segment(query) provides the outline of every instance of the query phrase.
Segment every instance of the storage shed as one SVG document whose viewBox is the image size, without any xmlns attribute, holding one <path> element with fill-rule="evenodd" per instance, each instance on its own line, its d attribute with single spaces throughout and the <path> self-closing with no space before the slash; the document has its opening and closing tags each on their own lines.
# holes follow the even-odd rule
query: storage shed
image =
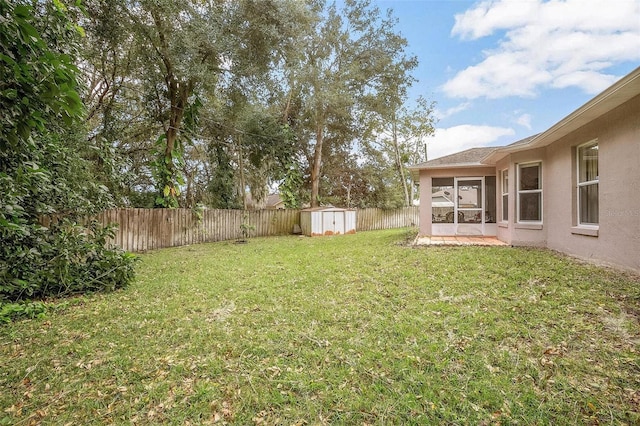
<svg viewBox="0 0 640 426">
<path fill-rule="evenodd" d="M 320 207 L 301 210 L 300 215 L 300 223 L 303 235 L 311 236 L 334 235 L 345 234 L 354 234 L 356 231 L 356 211 L 354 210 L 332 207 Z"/>
</svg>

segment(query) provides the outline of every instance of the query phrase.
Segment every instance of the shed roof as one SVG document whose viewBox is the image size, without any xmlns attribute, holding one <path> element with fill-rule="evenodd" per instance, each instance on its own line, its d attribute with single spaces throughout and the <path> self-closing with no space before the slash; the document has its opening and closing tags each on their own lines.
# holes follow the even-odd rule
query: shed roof
<svg viewBox="0 0 640 426">
<path fill-rule="evenodd" d="M 301 212 L 307 212 L 326 211 L 356 211 L 353 209 L 349 209 L 331 206 L 322 206 L 320 207 L 316 207 L 304 209 L 301 210 Z"/>
</svg>

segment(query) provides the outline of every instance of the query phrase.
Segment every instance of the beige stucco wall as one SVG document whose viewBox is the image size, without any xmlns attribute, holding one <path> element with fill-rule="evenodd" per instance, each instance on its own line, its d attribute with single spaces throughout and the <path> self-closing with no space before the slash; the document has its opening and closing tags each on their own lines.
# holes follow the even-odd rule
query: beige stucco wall
<svg viewBox="0 0 640 426">
<path fill-rule="evenodd" d="M 544 198 L 546 193 L 547 187 L 551 185 L 547 171 L 546 165 L 547 161 L 546 153 L 544 148 L 539 148 L 511 154 L 497 163 L 496 168 L 498 179 L 500 180 L 500 172 L 508 168 L 509 180 L 508 200 L 509 204 L 508 208 L 509 218 L 508 222 L 498 222 L 498 228 L 497 237 L 503 241 L 516 246 L 528 246 L 545 247 L 547 239 L 547 231 L 546 220 L 550 210 Z M 543 208 L 542 217 L 543 221 L 541 225 L 521 224 L 517 223 L 517 212 L 516 208 L 517 186 L 516 181 L 518 164 L 530 163 L 533 162 L 542 162 L 542 170 Z M 498 212 L 502 210 L 501 183 L 499 180 L 498 185 Z"/>
<path fill-rule="evenodd" d="M 640 95 L 614 110 L 552 144 L 546 148 L 546 161 L 543 165 L 547 183 L 544 193 L 546 239 L 548 247 L 577 256 L 640 271 Z M 599 228 L 596 236 L 581 235 L 575 226 L 577 222 L 576 201 L 576 146 L 598 139 L 599 151 Z"/>
<path fill-rule="evenodd" d="M 512 245 L 543 246 L 579 257 L 634 270 L 640 271 L 640 95 L 607 114 L 544 148 L 519 152 L 502 159 L 496 166 L 498 174 L 505 169 L 509 169 L 509 223 L 498 223 L 498 238 Z M 599 228 L 596 235 L 591 231 L 577 229 L 576 190 L 576 147 L 595 139 L 599 142 Z M 533 161 L 542 161 L 543 199 L 543 223 L 541 229 L 529 229 L 516 223 L 516 182 L 517 164 Z M 498 196 L 498 210 L 502 209 L 500 196 Z M 498 194 L 502 190 L 499 183 Z"/>
<path fill-rule="evenodd" d="M 431 177 L 462 177 L 495 175 L 497 179 L 497 211 L 501 212 L 502 206 L 500 171 L 509 169 L 509 222 L 498 222 L 497 237 L 509 244 L 546 247 L 582 258 L 640 272 L 640 95 L 562 138 L 545 147 L 513 153 L 499 161 L 494 168 L 420 170 L 420 235 L 431 235 Z M 599 151 L 599 225 L 597 231 L 577 228 L 576 189 L 576 146 L 598 139 Z M 543 225 L 517 224 L 516 199 L 517 164 L 542 161 L 543 203 Z"/>
</svg>

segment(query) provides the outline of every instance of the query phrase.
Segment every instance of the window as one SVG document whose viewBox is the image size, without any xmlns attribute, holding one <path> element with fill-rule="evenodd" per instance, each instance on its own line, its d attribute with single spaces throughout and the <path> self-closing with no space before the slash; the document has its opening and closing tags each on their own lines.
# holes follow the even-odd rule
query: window
<svg viewBox="0 0 640 426">
<path fill-rule="evenodd" d="M 502 213 L 501 220 L 505 222 L 508 221 L 508 169 L 506 169 L 501 172 L 501 182 L 502 204 Z"/>
<path fill-rule="evenodd" d="M 518 222 L 542 222 L 542 186 L 541 163 L 529 163 L 518 165 L 518 196 L 517 200 Z"/>
<path fill-rule="evenodd" d="M 577 170 L 578 174 L 577 195 L 578 225 L 597 226 L 599 222 L 599 214 L 598 187 L 599 183 L 598 164 L 598 145 L 597 141 L 593 141 L 578 147 L 577 152 Z"/>
</svg>

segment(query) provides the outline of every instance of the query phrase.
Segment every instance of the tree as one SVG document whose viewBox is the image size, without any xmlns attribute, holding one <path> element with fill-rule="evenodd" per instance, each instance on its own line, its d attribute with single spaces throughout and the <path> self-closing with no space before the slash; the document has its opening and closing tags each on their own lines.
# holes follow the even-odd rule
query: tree
<svg viewBox="0 0 640 426">
<path fill-rule="evenodd" d="M 238 193 L 235 179 L 234 170 L 230 156 L 227 153 L 224 146 L 220 144 L 211 145 L 210 160 L 213 170 L 213 174 L 209 182 L 208 190 L 210 195 L 208 205 L 215 208 L 229 209 L 242 207 L 242 202 Z"/>
<path fill-rule="evenodd" d="M 386 119 L 403 104 L 403 96 L 393 94 L 398 87 L 402 90 L 413 81 L 408 73 L 416 66 L 415 58 L 405 55 L 406 40 L 394 32 L 395 18 L 383 14 L 367 0 L 347 0 L 343 6 L 329 5 L 322 1 L 243 0 L 236 2 L 189 0 L 180 3 L 167 0 L 87 0 L 89 10 L 87 46 L 82 68 L 89 91 L 84 92 L 89 108 L 90 137 L 103 152 L 120 161 L 111 161 L 120 174 L 120 181 L 102 181 L 123 202 L 148 203 L 147 194 L 157 191 L 156 205 L 171 206 L 211 202 L 217 206 L 236 206 L 250 191 L 254 199 L 262 198 L 271 184 L 286 181 L 293 205 L 308 199 L 316 206 L 322 196 L 350 200 L 349 180 L 358 175 L 359 200 L 366 200 L 361 162 L 355 150 L 374 136 L 374 125 Z M 328 154 L 341 153 L 339 169 L 345 176 L 337 176 L 335 170 L 322 169 Z M 345 191 L 331 187 L 338 181 Z M 302 187 L 290 187 L 302 179 Z"/>
<path fill-rule="evenodd" d="M 403 206 L 411 206 L 415 195 L 415 190 L 407 168 L 411 164 L 416 164 L 426 160 L 425 139 L 434 132 L 433 104 L 423 97 L 419 97 L 414 108 L 410 109 L 406 107 L 406 95 L 395 96 L 383 104 L 383 110 L 370 116 L 371 123 L 375 123 L 376 134 L 368 143 L 371 148 L 379 150 L 381 154 L 377 161 L 384 163 L 391 163 L 397 177 L 397 184 L 401 189 L 404 199 Z"/>
<path fill-rule="evenodd" d="M 143 83 L 143 88 L 155 109 L 155 118 L 162 127 L 162 133 L 157 141 L 158 157 L 153 164 L 157 186 L 160 192 L 155 202 L 164 207 L 178 207 L 179 186 L 185 183 L 180 172 L 185 144 L 195 131 L 196 119 L 200 104 L 198 93 L 201 85 L 215 83 L 215 77 L 220 71 L 221 52 L 218 45 L 208 41 L 221 35 L 216 15 L 224 13 L 223 7 L 210 2 L 202 9 L 193 1 L 176 2 L 166 0 L 144 1 L 125 1 L 120 4 L 127 12 L 129 20 L 126 24 L 130 26 L 139 49 L 136 53 Z"/>
<path fill-rule="evenodd" d="M 0 68 L 0 104 L 3 114 L 3 124 L 0 128 L 0 136 L 3 150 L 1 159 L 3 167 L 11 161 L 8 154 L 14 149 L 20 153 L 28 150 L 23 149 L 33 131 L 44 131 L 47 123 L 53 118 L 60 119 L 69 125 L 82 111 L 82 105 L 75 89 L 77 69 L 70 56 L 50 48 L 37 29 L 33 9 L 23 4 L 16 4 L 7 0 L 0 0 L 0 12 L 2 16 L 0 38 L 2 68 Z M 52 31 L 59 31 L 54 36 L 75 38 L 74 31 L 67 28 L 60 28 L 66 19 L 63 6 L 56 2 L 55 11 L 50 5 L 48 11 L 50 20 L 58 24 Z"/>
<path fill-rule="evenodd" d="M 108 187 L 118 205 L 134 205 L 152 207 L 154 203 L 154 196 L 143 201 L 144 195 L 154 190 L 150 169 L 152 144 L 162 130 L 143 107 L 148 101 L 143 91 L 138 77 L 136 55 L 137 45 L 128 28 L 121 24 L 128 21 L 128 13 L 120 7 L 118 1 L 106 0 L 83 0 L 87 14 L 80 17 L 85 34 L 82 41 L 79 64 L 81 81 L 80 94 L 87 111 L 85 122 L 88 132 L 88 142 L 96 146 L 108 162 L 102 165 L 100 159 L 94 158 L 92 164 L 97 170 L 101 183 Z"/>
<path fill-rule="evenodd" d="M 363 131 L 364 123 L 358 121 L 363 112 L 375 106 L 373 101 L 389 81 L 405 79 L 408 73 L 416 64 L 415 58 L 406 58 L 404 51 L 407 41 L 393 31 L 395 22 L 390 13 L 383 18 L 378 8 L 372 8 L 369 1 L 348 0 L 341 10 L 335 4 L 325 7 L 323 3 L 316 6 L 317 23 L 314 30 L 304 40 L 303 57 L 301 62 L 290 65 L 286 71 L 291 85 L 290 94 L 294 93 L 301 99 L 304 106 L 300 112 L 299 124 L 304 130 L 297 129 L 301 139 L 308 141 L 306 152 L 309 165 L 311 185 L 311 206 L 318 206 L 323 157 L 326 143 L 348 146 Z M 291 102 L 287 102 L 285 117 L 289 115 Z"/>
<path fill-rule="evenodd" d="M 292 135 L 287 126 L 281 124 L 275 116 L 264 110 L 249 111 L 242 126 L 245 154 L 248 161 L 248 186 L 250 187 L 252 199 L 256 202 L 260 203 L 266 199 L 270 185 L 284 179 L 287 174 L 288 167 L 292 164 L 293 150 Z"/>
<path fill-rule="evenodd" d="M 255 97 L 249 99 L 273 68 L 272 64 L 283 59 L 279 53 L 297 27 L 289 24 L 305 11 L 298 1 L 246 0 L 233 2 L 189 0 L 182 2 L 167 0 L 87 0 L 93 13 L 92 38 L 100 47 L 96 55 L 88 55 L 92 79 L 103 82 L 97 87 L 119 93 L 119 97 L 103 96 L 99 89 L 95 98 L 107 105 L 112 98 L 126 108 L 106 106 L 98 111 L 121 123 L 140 116 L 146 124 L 137 134 L 121 127 L 121 136 L 132 138 L 125 144 L 140 147 L 146 156 L 139 156 L 140 149 L 127 151 L 145 160 L 155 144 L 155 162 L 136 169 L 143 174 L 152 171 L 153 182 L 158 191 L 157 204 L 163 206 L 178 206 L 181 188 L 193 188 L 192 175 L 184 172 L 194 171 L 185 155 L 190 153 L 202 154 L 202 149 L 188 149 L 193 143 L 207 145 L 208 141 L 199 117 L 206 113 L 210 117 L 220 117 L 230 103 L 237 103 L 234 92 L 253 104 Z M 133 111 L 131 115 L 114 116 L 113 111 Z M 238 128 L 239 122 L 225 123 L 225 128 Z M 245 107 L 245 101 L 234 107 L 237 113 Z M 148 129 L 158 132 L 152 141 Z M 88 53 L 97 50 L 89 46 Z M 217 148 L 208 151 L 218 153 Z"/>
<path fill-rule="evenodd" d="M 93 147 L 86 147 L 84 130 L 81 125 L 84 109 L 77 92 L 77 69 L 73 62 L 77 38 L 82 31 L 71 18 L 82 11 L 57 1 L 38 3 L 33 7 L 5 0 L 0 0 L 0 111 L 3 123 L 0 135 L 0 225 L 0 301 L 64 294 L 86 290 L 111 289 L 126 285 L 133 278 L 132 257 L 106 246 L 106 238 L 111 231 L 95 226 L 86 229 L 75 224 L 75 219 L 109 205 L 110 199 L 107 189 L 96 183 L 84 154 L 88 154 Z M 40 224 L 43 215 L 56 215 L 47 228 Z"/>
<path fill-rule="evenodd" d="M 303 205 L 305 201 L 304 182 L 304 177 L 301 172 L 301 167 L 295 159 L 292 160 L 285 170 L 285 175 L 279 186 L 279 191 L 286 208 L 293 209 L 300 209 Z"/>
</svg>

